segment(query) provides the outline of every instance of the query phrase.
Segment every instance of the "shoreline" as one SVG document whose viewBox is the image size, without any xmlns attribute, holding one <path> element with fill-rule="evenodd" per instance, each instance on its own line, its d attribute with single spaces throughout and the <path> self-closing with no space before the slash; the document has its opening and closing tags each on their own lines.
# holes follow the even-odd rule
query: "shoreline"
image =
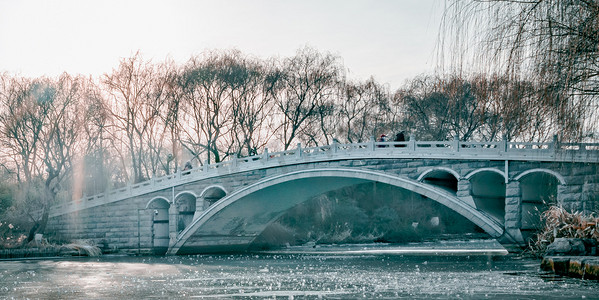
<svg viewBox="0 0 599 300">
<path fill-rule="evenodd" d="M 541 262 L 541 270 L 550 271 L 558 275 L 578 278 L 599 280 L 599 257 L 595 256 L 545 256 Z"/>
</svg>

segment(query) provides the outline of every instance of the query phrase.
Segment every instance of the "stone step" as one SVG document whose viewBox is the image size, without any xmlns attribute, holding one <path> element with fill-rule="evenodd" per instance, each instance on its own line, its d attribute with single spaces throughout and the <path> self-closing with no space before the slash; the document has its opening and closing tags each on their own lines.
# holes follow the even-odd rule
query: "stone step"
<svg viewBox="0 0 599 300">
<path fill-rule="evenodd" d="M 588 279 L 599 280 L 599 257 L 593 256 L 548 256 L 543 258 L 541 265 L 541 269 L 545 271 L 551 271 L 559 275 Z"/>
</svg>

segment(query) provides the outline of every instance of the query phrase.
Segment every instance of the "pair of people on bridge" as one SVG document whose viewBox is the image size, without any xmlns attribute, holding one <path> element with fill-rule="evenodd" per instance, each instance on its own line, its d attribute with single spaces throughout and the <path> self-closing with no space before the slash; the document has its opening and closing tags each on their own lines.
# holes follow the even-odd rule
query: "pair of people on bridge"
<svg viewBox="0 0 599 300">
<path fill-rule="evenodd" d="M 405 135 L 404 131 L 400 131 L 402 132 L 397 133 L 394 138 L 393 141 L 396 142 L 405 142 Z M 384 134 L 381 134 L 381 135 L 377 141 L 378 142 L 386 142 L 388 141 L 388 137 Z M 380 148 L 387 147 L 386 145 L 379 145 L 378 147 Z M 405 145 L 395 145 L 395 147 L 405 147 Z"/>
</svg>

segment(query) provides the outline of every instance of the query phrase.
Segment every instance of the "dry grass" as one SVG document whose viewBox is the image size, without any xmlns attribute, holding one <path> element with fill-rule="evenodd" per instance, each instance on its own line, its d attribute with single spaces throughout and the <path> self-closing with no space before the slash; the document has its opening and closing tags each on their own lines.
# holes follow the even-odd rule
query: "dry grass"
<svg viewBox="0 0 599 300">
<path fill-rule="evenodd" d="M 64 245 L 60 246 L 61 253 L 62 251 L 69 252 L 69 251 L 73 252 L 76 251 L 79 255 L 86 256 L 100 256 L 102 253 L 99 247 L 85 240 L 76 240 L 69 244 Z"/>
<path fill-rule="evenodd" d="M 553 242 L 556 238 L 579 238 L 599 240 L 599 230 L 597 226 L 599 219 L 595 214 L 585 215 L 580 212 L 575 212 L 571 213 L 560 206 L 552 206 L 542 214 L 542 218 L 545 223 L 544 228 L 539 232 L 534 240 L 529 243 L 530 250 L 533 254 L 542 255 L 545 251 L 548 245 Z"/>
</svg>

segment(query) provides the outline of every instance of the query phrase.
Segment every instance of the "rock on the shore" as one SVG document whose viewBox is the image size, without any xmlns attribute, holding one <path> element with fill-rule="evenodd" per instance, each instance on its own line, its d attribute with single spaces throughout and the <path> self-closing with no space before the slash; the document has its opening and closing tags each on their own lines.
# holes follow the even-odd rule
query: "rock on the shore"
<svg viewBox="0 0 599 300">
<path fill-rule="evenodd" d="M 597 255 L 597 241 L 593 239 L 565 238 L 556 238 L 553 243 L 547 246 L 545 256 L 593 256 Z"/>
</svg>

